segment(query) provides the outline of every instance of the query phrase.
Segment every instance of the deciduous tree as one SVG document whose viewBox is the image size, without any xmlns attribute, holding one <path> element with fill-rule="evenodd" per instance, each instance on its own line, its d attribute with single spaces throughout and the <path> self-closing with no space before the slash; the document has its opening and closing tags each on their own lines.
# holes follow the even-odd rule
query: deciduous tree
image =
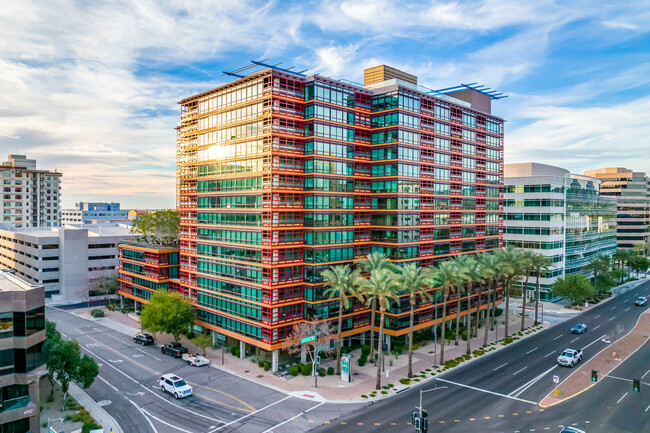
<svg viewBox="0 0 650 433">
<path fill-rule="evenodd" d="M 153 294 L 148 303 L 144 306 L 140 317 L 141 325 L 143 329 L 154 333 L 159 332 L 169 333 L 174 337 L 175 341 L 179 341 L 181 335 L 188 332 L 193 322 L 195 315 L 195 310 L 188 300 L 182 297 L 179 293 L 161 290 Z"/>
</svg>

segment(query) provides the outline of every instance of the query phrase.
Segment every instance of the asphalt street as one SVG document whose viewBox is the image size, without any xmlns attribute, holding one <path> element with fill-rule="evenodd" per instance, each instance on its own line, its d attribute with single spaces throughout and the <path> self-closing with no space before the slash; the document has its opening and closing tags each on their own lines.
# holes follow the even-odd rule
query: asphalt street
<svg viewBox="0 0 650 433">
<path fill-rule="evenodd" d="M 547 329 L 490 355 L 476 359 L 421 386 L 424 389 L 440 388 L 423 395 L 423 406 L 429 413 L 431 432 L 505 431 L 544 431 L 547 427 L 551 432 L 564 422 L 568 423 L 573 418 L 613 427 L 612 430 L 597 428 L 590 431 L 634 432 L 649 431 L 650 410 L 646 411 L 649 389 L 642 390 L 641 396 L 626 396 L 608 412 L 597 402 L 602 399 L 623 395 L 625 386 L 631 391 L 631 384 L 623 380 L 607 378 L 589 391 L 564 403 L 545 410 L 536 405 L 554 388 L 553 375 L 558 376 L 561 382 L 575 369 L 556 366 L 556 357 L 564 348 L 580 348 L 584 350 L 584 362 L 603 350 L 634 327 L 640 314 L 646 307 L 634 307 L 634 299 L 640 295 L 650 296 L 650 281 L 573 317 L 571 322 Z M 412 413 L 419 401 L 419 386 L 392 397 L 316 428 L 316 431 L 352 431 L 356 432 L 377 431 L 390 427 L 390 431 L 414 431 L 410 423 Z M 648 368 L 648 353 L 650 349 L 647 344 L 612 374 L 624 378 L 634 374 L 642 375 Z M 588 332 L 577 336 L 569 332 L 573 322 L 588 324 Z M 540 430 L 530 430 L 532 423 L 542 426 Z"/>
<path fill-rule="evenodd" d="M 93 357 L 99 364 L 99 375 L 86 392 L 116 419 L 126 433 L 196 432 L 200 433 L 229 432 L 258 433 L 266 431 L 304 432 L 331 419 L 346 415 L 363 405 L 328 405 L 291 396 L 209 366 L 197 367 L 188 366 L 180 360 L 162 354 L 158 345 L 142 347 L 133 343 L 131 337 L 75 315 L 68 311 L 47 307 L 46 318 L 57 323 L 57 328 L 65 338 L 76 338 L 84 351 Z M 180 400 L 161 392 L 158 384 L 160 375 L 173 372 L 192 385 L 194 395 Z"/>
</svg>

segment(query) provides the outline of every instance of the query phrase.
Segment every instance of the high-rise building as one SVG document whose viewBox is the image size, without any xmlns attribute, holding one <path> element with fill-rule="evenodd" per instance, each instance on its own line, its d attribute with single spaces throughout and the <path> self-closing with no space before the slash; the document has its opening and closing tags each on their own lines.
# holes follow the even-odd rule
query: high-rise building
<svg viewBox="0 0 650 433">
<path fill-rule="evenodd" d="M 598 188 L 601 181 L 595 178 L 573 174 L 562 168 L 536 163 L 505 164 L 504 179 L 505 188 L 504 199 L 504 243 L 518 248 L 529 249 L 547 256 L 553 261 L 552 267 L 540 280 L 540 297 L 547 300 L 552 298 L 551 286 L 559 276 L 574 273 L 582 273 L 589 278 L 593 277 L 593 272 L 586 270 L 584 266 L 600 255 L 612 255 L 616 249 L 616 201 L 599 193 Z M 527 289 L 532 292 L 536 289 L 537 276 L 531 275 Z"/>
<path fill-rule="evenodd" d="M 337 317 L 338 301 L 325 299 L 322 271 L 334 265 L 350 263 L 374 252 L 385 252 L 393 262 L 428 266 L 454 255 L 496 250 L 502 246 L 502 202 L 503 120 L 491 113 L 491 101 L 500 97 L 467 85 L 436 91 L 417 85 L 417 77 L 382 65 L 366 71 L 364 85 L 270 67 L 248 74 L 233 73 L 237 80 L 182 100 L 177 139 L 177 203 L 181 217 L 179 290 L 197 306 L 197 324 L 232 344 L 239 340 L 242 355 L 261 350 L 273 352 L 273 368 L 277 369 L 278 349 L 296 322 L 328 322 Z M 408 298 L 404 296 L 386 313 L 386 343 L 407 333 L 409 318 Z M 370 309 L 357 301 L 344 315 L 342 336 L 364 335 L 369 329 Z M 415 331 L 429 328 L 442 321 L 442 301 L 418 304 L 415 314 Z M 467 314 L 466 302 L 452 298 L 448 314 Z M 471 304 L 486 306 L 485 296 Z M 119 292 L 143 301 L 132 293 Z"/>
<path fill-rule="evenodd" d="M 639 244 L 643 244 L 647 253 L 650 242 L 650 178 L 643 172 L 636 172 L 626 168 L 616 167 L 586 171 L 585 174 L 602 180 L 600 187 L 601 194 L 615 198 L 617 203 L 617 247 L 623 249 L 632 249 Z"/>
<path fill-rule="evenodd" d="M 16 228 L 31 227 L 55 227 L 59 225 L 60 209 L 60 179 L 63 174 L 57 171 L 36 170 L 36 160 L 27 159 L 25 155 L 9 155 L 7 161 L 0 165 L 0 172 L 2 176 L 3 197 L 2 204 L 2 222 L 13 224 Z"/>
<path fill-rule="evenodd" d="M 109 222 L 128 220 L 128 210 L 120 210 L 120 203 L 105 203 L 101 202 L 95 203 L 80 202 L 75 204 L 75 209 L 62 209 L 61 216 L 61 224 L 90 224 L 104 221 Z"/>
<path fill-rule="evenodd" d="M 45 372 L 46 349 L 45 344 L 44 286 L 30 284 L 6 271 L 0 271 L 0 432 L 35 432 L 40 431 L 39 379 Z"/>
</svg>

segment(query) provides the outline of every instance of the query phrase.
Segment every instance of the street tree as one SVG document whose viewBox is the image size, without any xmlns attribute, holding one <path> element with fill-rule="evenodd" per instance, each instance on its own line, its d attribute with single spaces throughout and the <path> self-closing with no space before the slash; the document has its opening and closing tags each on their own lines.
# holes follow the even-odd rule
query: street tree
<svg viewBox="0 0 650 433">
<path fill-rule="evenodd" d="M 509 303 L 512 290 L 512 283 L 522 277 L 522 269 L 519 258 L 521 252 L 512 246 L 508 246 L 497 253 L 501 263 L 504 279 L 504 286 L 503 288 L 505 296 L 505 337 L 509 337 Z"/>
<path fill-rule="evenodd" d="M 483 279 L 485 280 L 485 285 L 488 291 L 488 306 L 485 312 L 487 323 L 485 323 L 483 346 L 488 345 L 488 334 L 490 330 L 494 330 L 494 314 L 496 306 L 496 294 L 497 284 L 500 274 L 500 262 L 498 258 L 494 253 L 484 252 L 478 255 L 479 266 L 479 270 Z"/>
<path fill-rule="evenodd" d="M 203 333 L 190 340 L 193 344 L 201 349 L 203 357 L 204 356 L 206 356 L 206 348 L 211 347 L 212 345 L 212 338 L 209 334 L 205 333 Z"/>
<path fill-rule="evenodd" d="M 534 257 L 532 262 L 533 270 L 535 273 L 536 278 L 535 301 L 535 306 L 534 325 L 536 326 L 539 324 L 538 317 L 540 298 L 540 279 L 549 271 L 552 264 L 552 259 L 540 253 L 536 253 Z"/>
<path fill-rule="evenodd" d="M 534 265 L 535 253 L 529 250 L 522 250 L 520 253 L 520 265 L 525 273 L 525 279 L 523 283 L 522 290 L 522 305 L 521 326 L 520 330 L 524 332 L 525 326 L 526 306 L 528 287 L 529 278 Z"/>
<path fill-rule="evenodd" d="M 482 280 L 482 276 L 480 272 L 479 263 L 474 257 L 467 255 L 462 255 L 457 258 L 458 272 L 465 284 L 467 297 L 467 321 L 466 332 L 467 336 L 466 345 L 467 343 L 466 352 L 467 355 L 471 355 L 472 322 L 471 324 L 472 316 L 471 312 L 472 308 L 472 299 L 474 284 Z M 460 304 L 459 306 L 457 314 L 460 315 Z"/>
<path fill-rule="evenodd" d="M 153 294 L 147 304 L 143 307 L 140 319 L 142 328 L 153 333 L 162 332 L 171 334 L 174 338 L 177 343 L 181 336 L 189 331 L 195 317 L 195 310 L 191 303 L 176 292 L 170 292 L 162 290 Z"/>
<path fill-rule="evenodd" d="M 603 275 L 610 271 L 611 267 L 611 260 L 610 256 L 602 255 L 595 258 L 583 268 L 594 273 L 594 283 L 597 293 L 600 295 L 602 287 L 601 282 L 603 282 Z"/>
<path fill-rule="evenodd" d="M 401 267 L 397 276 L 397 282 L 400 288 L 406 292 L 409 296 L 410 312 L 409 317 L 408 352 L 408 378 L 412 378 L 413 331 L 414 327 L 414 314 L 417 298 L 419 297 L 421 302 L 432 299 L 431 294 L 427 291 L 432 285 L 432 280 L 429 272 L 425 269 L 420 268 L 415 264 L 411 263 Z"/>
<path fill-rule="evenodd" d="M 439 263 L 437 267 L 431 269 L 431 274 L 435 285 L 439 286 L 438 290 L 442 291 L 443 304 L 442 319 L 442 338 L 439 364 L 444 365 L 444 352 L 446 340 L 447 307 L 449 297 L 457 283 L 456 272 L 456 263 L 450 259 Z"/>
<path fill-rule="evenodd" d="M 593 286 L 583 274 L 569 274 L 564 277 L 560 277 L 553 283 L 552 288 L 554 294 L 560 296 L 569 300 L 573 306 L 583 302 L 594 294 L 595 290 Z"/>
<path fill-rule="evenodd" d="M 316 323 L 302 322 L 293 325 L 291 334 L 282 342 L 282 348 L 287 350 L 288 353 L 294 355 L 299 354 L 304 350 L 309 356 L 314 364 L 319 353 L 329 353 L 334 350 L 330 348 L 329 343 L 335 330 L 329 323 Z M 301 343 L 301 340 L 314 336 L 315 339 L 306 343 Z"/>
<path fill-rule="evenodd" d="M 329 299 L 338 299 L 339 305 L 337 328 L 336 359 L 337 359 L 336 368 L 336 374 L 340 376 L 341 370 L 341 347 L 342 339 L 341 339 L 343 319 L 343 311 L 349 309 L 351 305 L 350 298 L 357 298 L 360 302 L 362 298 L 357 292 L 355 280 L 359 277 L 359 271 L 353 269 L 348 265 L 342 265 L 338 266 L 334 266 L 322 272 L 321 274 L 328 286 L 323 295 Z"/>
</svg>

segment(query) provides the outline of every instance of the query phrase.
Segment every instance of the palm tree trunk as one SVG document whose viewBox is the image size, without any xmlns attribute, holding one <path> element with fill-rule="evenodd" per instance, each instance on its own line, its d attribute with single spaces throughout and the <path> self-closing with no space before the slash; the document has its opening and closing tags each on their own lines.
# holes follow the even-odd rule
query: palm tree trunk
<svg viewBox="0 0 650 433">
<path fill-rule="evenodd" d="M 377 300 L 373 299 L 371 305 L 370 331 L 370 345 L 371 349 L 370 353 L 370 357 L 371 363 L 374 359 L 374 350 L 375 346 L 374 337 L 375 313 L 375 309 L 376 301 Z"/>
<path fill-rule="evenodd" d="M 536 285 L 535 304 L 535 319 L 534 324 L 536 327 L 539 323 L 538 318 L 539 305 L 540 299 L 540 280 L 539 282 L 540 274 L 542 272 L 536 271 L 537 279 Z"/>
<path fill-rule="evenodd" d="M 340 298 L 339 300 L 340 302 L 338 318 L 337 339 L 337 349 L 336 358 L 337 362 L 336 367 L 336 374 L 338 377 L 341 373 L 341 338 L 342 326 L 343 304 L 343 300 Z"/>
<path fill-rule="evenodd" d="M 491 322 L 490 317 L 492 297 L 489 285 L 490 281 L 488 280 L 487 306 L 486 307 L 485 311 L 486 315 L 486 321 L 484 324 L 484 335 L 483 346 L 487 346 L 488 342 L 488 335 L 490 327 L 489 325 Z"/>
<path fill-rule="evenodd" d="M 505 319 L 505 336 L 503 337 L 507 338 L 509 334 L 509 326 L 508 328 L 509 320 L 509 310 L 510 290 L 511 280 L 509 277 L 506 282 L 506 288 L 505 286 L 506 294 Z"/>
<path fill-rule="evenodd" d="M 496 298 L 497 294 L 496 292 L 498 288 L 498 278 L 494 278 L 493 282 L 492 293 L 492 302 L 491 309 L 492 311 L 491 316 L 492 320 L 490 322 L 490 331 L 495 331 L 494 320 L 496 316 Z"/>
<path fill-rule="evenodd" d="M 472 336 L 471 315 L 472 317 L 471 311 L 471 307 L 472 283 L 470 282 L 467 289 L 468 291 L 468 302 L 467 325 L 466 331 L 467 337 L 467 343 L 466 354 L 469 355 L 471 354 L 471 340 Z"/>
<path fill-rule="evenodd" d="M 410 298 L 410 325 L 408 339 L 409 337 L 408 354 L 408 373 L 407 377 L 411 379 L 413 375 L 412 370 L 412 364 L 413 342 L 414 315 L 415 301 L 415 296 L 412 294 Z"/>
<path fill-rule="evenodd" d="M 455 344 L 453 345 L 458 346 L 459 344 L 459 319 L 460 317 L 461 299 L 459 292 L 457 295 L 457 310 L 456 321 L 455 340 Z"/>
<path fill-rule="evenodd" d="M 530 272 L 530 268 L 529 270 L 528 268 L 525 281 L 525 285 L 522 292 L 522 310 L 521 327 L 521 331 L 524 331 L 525 327 L 526 304 L 527 290 Z"/>
<path fill-rule="evenodd" d="M 380 316 L 379 335 L 378 357 L 377 362 L 377 366 L 376 373 L 377 371 L 376 384 L 376 390 L 381 390 L 381 357 L 380 348 L 382 348 L 383 331 L 384 325 L 383 327 L 384 321 L 384 310 L 382 307 Z"/>
<path fill-rule="evenodd" d="M 444 352 L 446 336 L 446 321 L 447 305 L 448 297 L 444 297 L 443 300 L 442 324 L 442 329 L 441 338 L 442 342 L 441 344 L 440 361 L 440 365 L 444 367 Z"/>
</svg>

